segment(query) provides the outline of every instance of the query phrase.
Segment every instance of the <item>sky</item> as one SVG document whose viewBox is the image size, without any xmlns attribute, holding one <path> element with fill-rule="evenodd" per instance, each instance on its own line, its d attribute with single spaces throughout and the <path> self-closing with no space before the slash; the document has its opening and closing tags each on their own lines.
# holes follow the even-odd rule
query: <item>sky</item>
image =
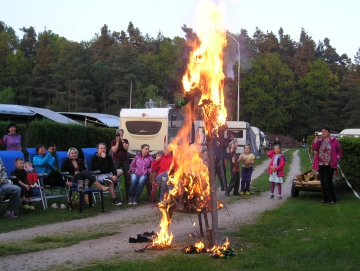
<svg viewBox="0 0 360 271">
<path fill-rule="evenodd" d="M 90 41 L 104 24 L 108 25 L 110 31 L 117 31 L 126 30 L 130 20 L 140 30 L 143 35 L 148 34 L 155 39 L 159 31 L 166 37 L 172 38 L 176 36 L 185 37 L 180 27 L 185 24 L 196 32 L 197 26 L 196 13 L 201 0 L 63 0 L 0 0 L 0 21 L 13 28 L 20 39 L 24 33 L 18 30 L 20 28 L 33 26 L 37 33 L 43 32 L 45 28 L 69 40 L 76 41 Z M 360 1 L 352 0 L 304 0 L 300 1 L 284 0 L 213 0 L 224 8 L 225 27 L 232 33 L 238 34 L 242 28 L 248 30 L 248 35 L 252 36 L 257 27 L 265 33 L 269 31 L 278 36 L 278 31 L 281 27 L 294 41 L 298 41 L 303 27 L 316 43 L 325 38 L 330 38 L 330 45 L 336 50 L 339 55 L 346 54 L 353 60 L 356 53 L 360 47 L 360 21 L 358 12 L 360 8 Z"/>
</svg>

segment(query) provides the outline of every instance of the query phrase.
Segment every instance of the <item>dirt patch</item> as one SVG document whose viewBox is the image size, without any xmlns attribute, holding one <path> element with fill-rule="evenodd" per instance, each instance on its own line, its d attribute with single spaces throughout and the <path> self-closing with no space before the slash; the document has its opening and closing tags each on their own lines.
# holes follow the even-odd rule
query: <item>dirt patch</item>
<svg viewBox="0 0 360 271">
<path fill-rule="evenodd" d="M 87 241 L 68 247 L 47 250 L 19 255 L 12 255 L 1 259 L 2 270 L 55 270 L 59 268 L 74 268 L 90 264 L 92 259 L 98 261 L 107 261 L 123 259 L 149 259 L 165 253 L 178 253 L 184 247 L 198 240 L 190 238 L 188 234 L 198 235 L 198 229 L 193 228 L 193 222 L 198 222 L 197 215 L 174 214 L 170 230 L 174 233 L 173 248 L 166 251 L 148 251 L 140 253 L 134 251 L 145 247 L 146 243 L 129 243 L 129 237 L 134 237 L 146 231 L 159 231 L 160 213 L 155 206 L 150 205 L 132 207 L 125 210 L 116 210 L 109 213 L 99 215 L 95 217 L 48 225 L 36 227 L 39 236 L 48 236 L 54 234 L 65 234 L 70 231 L 83 230 L 89 229 L 99 231 L 110 229 L 118 229 L 118 234 L 93 240 Z M 300 172 L 300 159 L 295 151 L 288 176 L 283 188 L 283 201 L 268 199 L 269 191 L 258 195 L 242 196 L 237 200 L 230 199 L 224 196 L 224 192 L 217 191 L 218 200 L 223 202 L 227 207 L 218 211 L 219 230 L 223 239 L 228 233 L 238 228 L 242 225 L 253 224 L 263 211 L 276 208 L 290 196 L 290 183 L 294 176 Z M 25 229 L 7 233 L 0 234 L 0 240 L 8 242 L 27 239 L 28 235 L 33 237 L 33 229 Z M 270 160 L 265 160 L 261 165 L 256 167 L 253 173 L 253 180 L 261 175 L 267 168 Z M 211 219 L 209 215 L 209 222 L 211 226 Z"/>
</svg>

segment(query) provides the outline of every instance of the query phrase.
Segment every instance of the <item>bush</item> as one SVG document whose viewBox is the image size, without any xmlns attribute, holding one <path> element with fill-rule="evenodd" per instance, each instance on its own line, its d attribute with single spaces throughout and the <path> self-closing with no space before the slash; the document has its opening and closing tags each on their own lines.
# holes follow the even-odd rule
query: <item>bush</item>
<svg viewBox="0 0 360 271">
<path fill-rule="evenodd" d="M 339 164 L 342 170 L 346 177 L 353 187 L 354 189 L 359 190 L 360 186 L 360 138 L 345 137 L 338 140 L 342 148 L 342 157 L 339 161 Z M 341 184 L 345 184 L 343 179 Z"/>
<path fill-rule="evenodd" d="M 44 144 L 48 147 L 51 143 L 55 143 L 57 147 L 57 150 L 67 150 L 71 147 L 76 147 L 79 151 L 84 147 L 95 147 L 98 143 L 102 142 L 106 144 L 108 150 L 112 139 L 115 139 L 116 128 L 108 128 L 88 127 L 78 124 L 63 124 L 51 121 L 52 120 L 34 120 L 29 125 L 25 124 L 17 124 L 18 132 L 22 137 L 22 144 L 23 150 L 28 147 L 34 147 L 38 144 Z M 0 131 L 2 130 L 5 136 L 6 128 L 10 122 L 0 122 Z"/>
</svg>

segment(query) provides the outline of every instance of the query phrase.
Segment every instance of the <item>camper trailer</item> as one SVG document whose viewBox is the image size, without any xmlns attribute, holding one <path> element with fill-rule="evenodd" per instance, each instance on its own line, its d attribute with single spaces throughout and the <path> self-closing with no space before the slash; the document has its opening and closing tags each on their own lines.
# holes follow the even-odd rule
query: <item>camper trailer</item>
<svg viewBox="0 0 360 271">
<path fill-rule="evenodd" d="M 356 137 L 356 138 L 360 137 L 360 128 L 354 128 L 352 129 L 346 129 L 340 132 L 340 138 L 345 137 Z"/>
<path fill-rule="evenodd" d="M 228 127 L 225 137 L 230 137 L 232 134 L 237 140 L 237 145 L 238 143 L 237 152 L 239 154 L 244 153 L 244 149 L 245 145 L 250 145 L 252 152 L 256 158 L 260 158 L 259 157 L 258 151 L 256 147 L 255 136 L 253 132 L 249 123 L 242 121 L 227 121 L 226 124 Z M 194 121 L 195 133 L 198 138 L 200 138 L 202 148 L 206 148 L 206 141 L 204 129 L 203 121 Z"/>
<path fill-rule="evenodd" d="M 257 127 L 251 126 L 251 128 L 254 134 L 255 138 L 256 149 L 257 149 L 259 153 L 260 153 L 262 145 L 261 144 L 261 132 L 259 128 Z"/>
<path fill-rule="evenodd" d="M 170 107 L 166 108 L 156 108 L 134 109 L 121 109 L 120 114 L 120 128 L 124 130 L 125 136 L 129 141 L 130 145 L 128 151 L 130 157 L 134 157 L 140 150 L 142 144 L 150 144 L 150 155 L 156 155 L 158 152 L 163 150 L 164 146 L 171 142 L 185 122 L 185 116 L 181 110 L 174 110 Z"/>
</svg>

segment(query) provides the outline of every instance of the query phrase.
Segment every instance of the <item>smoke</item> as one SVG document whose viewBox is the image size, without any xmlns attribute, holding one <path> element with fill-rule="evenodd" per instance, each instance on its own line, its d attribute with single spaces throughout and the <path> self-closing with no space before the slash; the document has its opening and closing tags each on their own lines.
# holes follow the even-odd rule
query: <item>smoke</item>
<svg viewBox="0 0 360 271">
<path fill-rule="evenodd" d="M 226 77 L 231 77 L 229 78 L 235 79 L 235 69 L 237 69 L 238 68 L 234 65 L 237 64 L 239 56 L 238 51 L 238 47 L 237 43 L 230 38 L 228 36 L 227 45 L 224 54 L 224 72 L 226 75 Z"/>
</svg>

